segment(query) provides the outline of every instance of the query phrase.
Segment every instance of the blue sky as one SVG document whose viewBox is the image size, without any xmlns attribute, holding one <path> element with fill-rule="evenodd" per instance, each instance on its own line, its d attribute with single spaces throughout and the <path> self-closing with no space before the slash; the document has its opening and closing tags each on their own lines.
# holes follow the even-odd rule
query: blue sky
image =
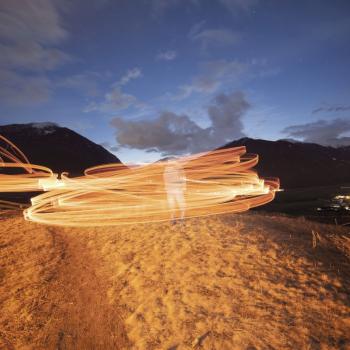
<svg viewBox="0 0 350 350">
<path fill-rule="evenodd" d="M 112 151 L 125 162 L 155 160 L 163 155 L 191 153 L 212 148 L 244 136 L 268 139 L 292 138 L 334 146 L 350 144 L 350 44 L 350 3 L 346 1 L 215 0 L 105 0 L 101 1 L 5 0 L 0 3 L 0 124 L 48 121 L 71 128 Z"/>
</svg>

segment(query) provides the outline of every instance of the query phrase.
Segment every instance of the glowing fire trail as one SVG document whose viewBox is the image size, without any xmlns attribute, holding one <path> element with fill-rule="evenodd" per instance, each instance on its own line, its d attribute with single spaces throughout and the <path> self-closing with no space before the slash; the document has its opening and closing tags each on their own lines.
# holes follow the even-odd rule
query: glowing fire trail
<svg viewBox="0 0 350 350">
<path fill-rule="evenodd" d="M 183 194 L 185 203 L 186 218 L 233 212 L 239 212 L 271 202 L 279 188 L 279 179 L 262 180 L 251 168 L 258 163 L 258 155 L 246 153 L 245 147 L 230 148 L 179 158 L 173 161 L 159 162 L 143 166 L 131 166 L 127 168 L 119 164 L 108 164 L 86 169 L 83 177 L 69 178 L 65 172 L 60 178 L 46 167 L 30 164 L 22 152 L 14 145 L 2 136 L 1 141 L 7 143 L 7 147 L 0 147 L 0 168 L 6 169 L 11 168 L 22 169 L 26 174 L 0 174 L 0 192 L 17 192 L 46 191 L 30 200 L 32 205 L 23 212 L 26 219 L 46 224 L 66 226 L 100 226 L 155 222 L 169 220 L 173 209 L 169 208 L 164 180 L 165 169 L 170 166 L 181 167 L 186 177 L 186 189 Z M 6 207 L 4 203 L 0 203 L 0 207 Z M 7 202 L 7 208 L 12 205 Z"/>
</svg>

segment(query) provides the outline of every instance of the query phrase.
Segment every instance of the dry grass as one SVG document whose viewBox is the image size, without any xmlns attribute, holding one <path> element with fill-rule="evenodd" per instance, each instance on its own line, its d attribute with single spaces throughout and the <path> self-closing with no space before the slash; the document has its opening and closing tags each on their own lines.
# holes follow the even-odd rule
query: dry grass
<svg viewBox="0 0 350 350">
<path fill-rule="evenodd" d="M 0 294 L 0 348 L 17 349 L 189 349 L 350 349 L 350 234 L 349 229 L 279 216 L 269 216 L 251 212 L 240 215 L 229 215 L 189 220 L 184 228 L 165 223 L 119 227 L 77 229 L 47 227 L 25 222 L 19 217 L 7 218 L 0 222 L 0 277 L 1 281 Z"/>
</svg>

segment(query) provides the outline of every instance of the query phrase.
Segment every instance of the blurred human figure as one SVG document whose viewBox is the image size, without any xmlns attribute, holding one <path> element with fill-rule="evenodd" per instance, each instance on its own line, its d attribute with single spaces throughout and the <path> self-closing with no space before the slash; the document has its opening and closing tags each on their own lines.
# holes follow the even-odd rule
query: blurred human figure
<svg viewBox="0 0 350 350">
<path fill-rule="evenodd" d="M 167 195 L 168 207 L 171 212 L 171 219 L 173 224 L 177 223 L 176 222 L 176 212 L 177 206 L 180 213 L 179 219 L 183 221 L 185 214 L 185 209 L 186 205 L 184 196 L 184 192 L 186 189 L 186 178 L 184 170 L 180 162 L 175 160 L 168 160 L 165 166 L 163 177 L 164 177 L 164 184 Z"/>
</svg>

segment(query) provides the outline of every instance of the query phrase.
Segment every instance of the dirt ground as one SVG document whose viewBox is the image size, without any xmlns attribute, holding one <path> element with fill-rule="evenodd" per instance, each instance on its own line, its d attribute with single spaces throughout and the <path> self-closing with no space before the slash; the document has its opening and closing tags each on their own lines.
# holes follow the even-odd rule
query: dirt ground
<svg viewBox="0 0 350 350">
<path fill-rule="evenodd" d="M 20 216 L 0 216 L 0 349 L 138 349 L 142 350 L 163 349 L 173 350 L 192 349 L 244 350 L 267 349 L 350 349 L 350 228 L 321 224 L 278 215 L 251 212 L 238 215 L 226 215 L 186 220 L 185 225 L 164 223 L 101 228 L 65 228 L 40 225 L 26 221 Z"/>
</svg>

